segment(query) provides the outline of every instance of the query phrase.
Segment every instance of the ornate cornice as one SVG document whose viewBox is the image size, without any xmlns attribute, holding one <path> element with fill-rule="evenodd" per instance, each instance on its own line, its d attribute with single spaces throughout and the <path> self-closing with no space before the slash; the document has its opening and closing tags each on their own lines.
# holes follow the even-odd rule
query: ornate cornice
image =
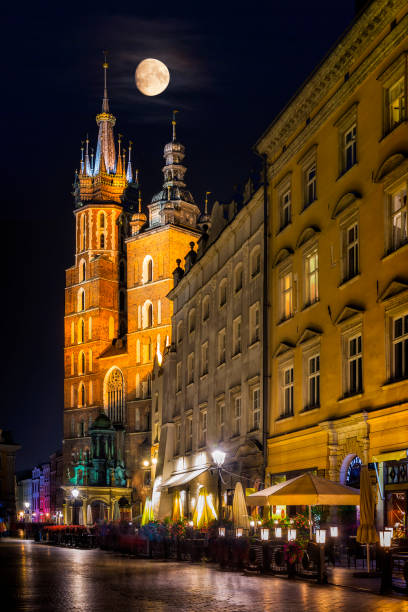
<svg viewBox="0 0 408 612">
<path fill-rule="evenodd" d="M 382 59 L 406 37 L 408 16 L 404 17 L 396 26 L 368 55 L 345 82 L 344 76 L 361 58 L 375 39 L 393 19 L 397 13 L 406 7 L 406 0 L 375 0 L 362 14 L 327 57 L 313 73 L 299 91 L 256 143 L 256 147 L 259 152 L 273 156 L 285 145 L 290 137 L 305 124 L 305 129 L 296 137 L 279 158 L 279 168 L 308 141 L 324 121 L 338 109 Z M 320 104 L 324 104 L 316 116 L 307 123 L 313 112 Z M 324 103 L 331 90 L 339 83 L 342 83 L 334 94 Z"/>
</svg>

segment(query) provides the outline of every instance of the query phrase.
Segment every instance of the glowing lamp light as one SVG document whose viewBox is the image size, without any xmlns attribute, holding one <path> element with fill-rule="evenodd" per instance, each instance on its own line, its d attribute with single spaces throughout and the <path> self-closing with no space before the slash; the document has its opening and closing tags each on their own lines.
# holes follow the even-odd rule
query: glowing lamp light
<svg viewBox="0 0 408 612">
<path fill-rule="evenodd" d="M 152 464 L 155 465 L 157 464 L 157 459 L 158 458 L 154 457 L 152 459 Z"/>
<path fill-rule="evenodd" d="M 218 450 L 213 451 L 212 455 L 214 462 L 218 468 L 221 468 L 224 463 L 226 453 L 222 451 L 217 449 Z"/>
<path fill-rule="evenodd" d="M 384 527 L 384 531 L 389 531 L 391 534 L 391 539 L 393 536 L 393 527 Z"/>
<path fill-rule="evenodd" d="M 243 529 L 241 528 L 237 528 L 236 531 L 236 535 L 237 539 L 238 537 L 242 537 L 243 535 Z"/>
<path fill-rule="evenodd" d="M 193 527 L 194 524 L 193 521 L 189 521 L 188 525 L 191 527 Z"/>
<path fill-rule="evenodd" d="M 387 530 L 385 530 L 379 532 L 380 540 L 380 546 L 386 548 L 387 548 L 391 547 L 392 535 L 391 531 Z"/>
<path fill-rule="evenodd" d="M 269 539 L 269 529 L 267 528 L 262 528 L 261 531 L 261 540 L 266 541 L 270 540 Z"/>
<path fill-rule="evenodd" d="M 296 540 L 296 529 L 288 529 L 288 541 L 292 541 Z"/>
<path fill-rule="evenodd" d="M 75 488 L 72 491 L 72 495 L 75 499 L 76 498 L 79 496 L 79 490 Z"/>
<path fill-rule="evenodd" d="M 250 521 L 250 527 L 255 527 L 255 521 L 251 520 L 253 521 Z"/>
<path fill-rule="evenodd" d="M 331 537 L 338 537 L 338 527 L 336 526 L 331 526 L 330 529 L 330 533 Z"/>
<path fill-rule="evenodd" d="M 257 522 L 258 527 L 259 526 L 263 523 L 259 520 Z"/>
<path fill-rule="evenodd" d="M 224 527 L 220 527 L 219 530 L 219 536 L 221 537 L 225 537 L 225 529 Z"/>
<path fill-rule="evenodd" d="M 146 467 L 150 466 L 149 465 L 149 462 L 146 460 L 143 461 L 143 466 Z"/>
<path fill-rule="evenodd" d="M 324 529 L 320 529 L 316 530 L 316 542 L 320 544 L 325 544 L 326 540 L 326 530 Z"/>
<path fill-rule="evenodd" d="M 277 538 L 281 538 L 282 536 L 282 528 L 278 527 L 276 528 L 275 529 L 275 537 Z"/>
<path fill-rule="evenodd" d="M 25 502 L 24 505 L 27 510 L 30 506 L 29 502 Z"/>
</svg>

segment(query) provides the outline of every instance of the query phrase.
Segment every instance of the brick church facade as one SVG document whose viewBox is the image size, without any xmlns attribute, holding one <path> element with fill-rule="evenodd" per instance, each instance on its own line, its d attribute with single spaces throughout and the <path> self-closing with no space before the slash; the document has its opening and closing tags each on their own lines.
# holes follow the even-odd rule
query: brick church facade
<svg viewBox="0 0 408 612">
<path fill-rule="evenodd" d="M 164 148 L 163 186 L 143 212 L 137 173 L 132 169 L 131 142 L 126 153 L 119 137 L 115 148 L 114 128 L 116 120 L 110 111 L 106 83 L 107 63 L 104 67 L 105 86 L 102 111 L 95 117 L 99 130 L 96 154 L 91 154 L 88 138 L 82 150 L 80 169 L 74 184 L 76 246 L 74 264 L 66 272 L 65 306 L 64 466 L 65 522 L 88 523 L 95 520 L 137 516 L 150 487 L 151 459 L 151 383 L 154 358 L 160 359 L 171 339 L 171 302 L 165 297 L 173 286 L 172 272 L 177 258 L 189 251 L 189 245 L 200 237 L 203 218 L 184 182 L 184 147 L 176 139 L 176 124 L 174 115 L 172 139 Z"/>
</svg>

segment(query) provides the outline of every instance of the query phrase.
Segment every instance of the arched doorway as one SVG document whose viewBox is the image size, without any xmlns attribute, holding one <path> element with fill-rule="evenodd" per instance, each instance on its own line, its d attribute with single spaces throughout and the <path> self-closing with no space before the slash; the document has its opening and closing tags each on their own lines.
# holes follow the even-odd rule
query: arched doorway
<svg viewBox="0 0 408 612">
<path fill-rule="evenodd" d="M 94 524 L 103 521 L 108 521 L 109 518 L 108 513 L 108 505 L 104 502 L 100 500 L 95 500 L 91 502 L 92 522 Z"/>
<path fill-rule="evenodd" d="M 340 482 L 348 486 L 359 489 L 360 487 L 360 473 L 362 464 L 362 460 L 358 455 L 354 454 L 348 454 L 344 459 L 340 471 Z"/>
</svg>

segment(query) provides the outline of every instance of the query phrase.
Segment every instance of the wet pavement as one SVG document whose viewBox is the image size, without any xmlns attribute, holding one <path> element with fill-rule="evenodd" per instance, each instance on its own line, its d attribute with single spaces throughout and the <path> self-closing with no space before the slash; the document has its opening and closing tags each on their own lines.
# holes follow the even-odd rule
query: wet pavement
<svg viewBox="0 0 408 612">
<path fill-rule="evenodd" d="M 1 539 L 0 544 L 1 612 L 25 611 L 29 612 L 92 611 L 172 611 L 211 612 L 215 611 L 236 612 L 247 611 L 300 612 L 352 611 L 367 612 L 374 611 L 389 612 L 393 611 L 408 612 L 408 603 L 407 599 L 384 597 L 347 588 L 318 585 L 272 577 L 246 576 L 239 573 L 222 572 L 213 567 L 204 565 L 136 559 L 98 550 L 83 550 L 59 548 L 23 540 Z"/>
</svg>

